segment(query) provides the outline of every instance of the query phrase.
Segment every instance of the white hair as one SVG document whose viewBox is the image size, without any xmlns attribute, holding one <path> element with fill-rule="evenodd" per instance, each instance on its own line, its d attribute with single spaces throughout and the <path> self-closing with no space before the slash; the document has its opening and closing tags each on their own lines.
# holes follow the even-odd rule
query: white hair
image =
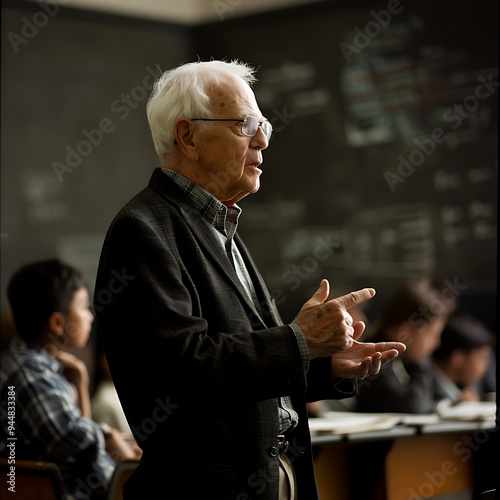
<svg viewBox="0 0 500 500">
<path fill-rule="evenodd" d="M 236 60 L 229 62 L 213 60 L 208 62 L 199 62 L 187 63 L 171 70 L 166 70 L 155 83 L 150 97 L 147 103 L 147 115 L 156 151 L 162 160 L 172 155 L 175 150 L 174 141 L 174 125 L 179 118 L 212 118 L 210 97 L 209 93 L 214 86 L 222 84 L 227 77 L 239 77 L 250 86 L 256 79 L 254 75 L 255 69 L 245 63 Z"/>
</svg>

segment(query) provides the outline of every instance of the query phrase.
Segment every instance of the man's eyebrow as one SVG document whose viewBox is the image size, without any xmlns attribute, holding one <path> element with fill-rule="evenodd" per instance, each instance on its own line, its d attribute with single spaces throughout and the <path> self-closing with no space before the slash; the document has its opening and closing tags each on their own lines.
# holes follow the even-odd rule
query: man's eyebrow
<svg viewBox="0 0 500 500">
<path fill-rule="evenodd" d="M 259 123 L 264 122 L 269 122 L 269 119 L 262 115 L 260 117 L 252 112 L 249 112 L 245 113 L 240 113 L 240 118 L 237 119 L 243 120 L 247 117 L 245 116 L 251 116 L 256 117 Z"/>
</svg>

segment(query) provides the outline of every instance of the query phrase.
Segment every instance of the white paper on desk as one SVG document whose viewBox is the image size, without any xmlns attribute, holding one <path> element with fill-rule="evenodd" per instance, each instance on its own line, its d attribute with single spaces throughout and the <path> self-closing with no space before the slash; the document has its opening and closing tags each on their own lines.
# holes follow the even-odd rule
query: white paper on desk
<svg viewBox="0 0 500 500">
<path fill-rule="evenodd" d="M 364 432 L 384 430 L 392 429 L 396 425 L 401 422 L 401 417 L 393 414 L 375 413 L 370 414 L 350 412 L 327 412 L 324 417 L 319 418 L 309 419 L 309 425 L 312 433 L 319 433 L 342 434 Z"/>
<path fill-rule="evenodd" d="M 440 423 L 441 419 L 437 413 L 427 414 L 405 414 L 401 414 L 402 421 L 400 422 L 405 425 L 412 426 L 431 425 Z"/>
<path fill-rule="evenodd" d="M 487 402 L 483 401 L 477 402 L 468 402 L 464 401 L 452 406 L 446 405 L 438 405 L 437 411 L 442 420 L 460 420 L 475 421 L 494 420 L 496 413 L 496 402 Z"/>
</svg>

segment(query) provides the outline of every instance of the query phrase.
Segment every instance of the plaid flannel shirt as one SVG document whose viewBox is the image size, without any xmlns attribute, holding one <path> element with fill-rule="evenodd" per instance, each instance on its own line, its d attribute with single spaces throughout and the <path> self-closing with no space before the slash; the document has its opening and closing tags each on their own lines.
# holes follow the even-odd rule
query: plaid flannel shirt
<svg viewBox="0 0 500 500">
<path fill-rule="evenodd" d="M 82 416 L 73 387 L 62 374 L 63 369 L 62 364 L 42 348 L 28 344 L 22 341 L 13 341 L 8 349 L 2 353 L 0 369 L 0 455 L 8 456 L 10 449 L 6 447 L 11 443 L 15 443 L 15 455 L 17 459 L 40 460 L 56 463 L 60 469 L 68 499 L 88 499 L 91 493 L 104 493 L 116 466 L 105 450 L 104 436 L 98 424 L 91 420 Z M 15 407 L 14 430 L 8 428 L 7 404 L 9 388 L 15 395 Z"/>
</svg>

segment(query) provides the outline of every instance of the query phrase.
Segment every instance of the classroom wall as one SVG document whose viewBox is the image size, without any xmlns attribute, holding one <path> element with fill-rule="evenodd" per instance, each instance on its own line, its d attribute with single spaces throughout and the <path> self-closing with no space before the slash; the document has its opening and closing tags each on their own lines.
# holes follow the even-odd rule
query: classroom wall
<svg viewBox="0 0 500 500">
<path fill-rule="evenodd" d="M 291 320 L 301 303 L 314 291 L 323 276 L 336 285 L 377 287 L 378 294 L 368 312 L 373 318 L 400 281 L 424 274 L 435 275 L 441 287 L 452 291 L 465 307 L 495 328 L 498 62 L 496 2 L 449 1 L 393 2 L 335 2 L 189 27 L 135 20 L 63 8 L 31 37 L 26 20 L 33 22 L 41 6 L 11 1 L 2 3 L 2 235 L 1 292 L 4 307 L 6 281 L 21 264 L 56 255 L 83 270 L 92 290 L 100 248 L 108 225 L 122 204 L 144 186 L 157 163 L 143 107 L 155 74 L 186 61 L 214 58 L 239 58 L 260 67 L 255 91 L 263 113 L 273 122 L 275 134 L 265 157 L 260 193 L 241 201 L 244 212 L 239 229 L 278 300 L 285 320 Z"/>
<path fill-rule="evenodd" d="M 152 170 L 159 164 L 148 129 L 144 103 L 160 71 L 179 64 L 192 57 L 192 31 L 187 27 L 121 18 L 62 7 L 36 34 L 29 38 L 28 22 L 32 24 L 43 11 L 37 3 L 4 2 L 2 10 L 2 147 L 1 151 L 2 211 L 2 261 L 1 286 L 3 307 L 7 282 L 15 268 L 35 260 L 57 256 L 82 269 L 92 291 L 94 283 L 98 257 L 107 228 L 119 209 L 129 198 L 146 185 Z"/>
</svg>

